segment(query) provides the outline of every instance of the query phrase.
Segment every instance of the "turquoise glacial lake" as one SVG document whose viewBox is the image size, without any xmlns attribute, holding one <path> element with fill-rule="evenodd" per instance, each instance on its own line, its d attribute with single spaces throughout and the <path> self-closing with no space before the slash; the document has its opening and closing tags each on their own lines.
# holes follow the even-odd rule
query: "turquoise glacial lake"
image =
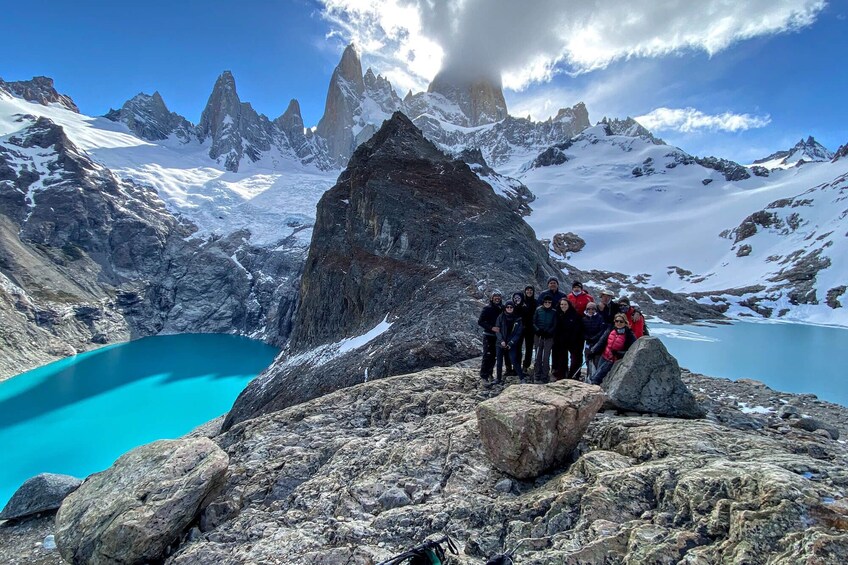
<svg viewBox="0 0 848 565">
<path fill-rule="evenodd" d="M 671 354 L 676 357 L 681 367 L 710 376 L 734 379 L 748 378 L 760 381 L 779 391 L 797 393 L 813 393 L 821 399 L 848 406 L 848 367 L 842 358 L 848 351 L 848 329 L 800 324 L 739 322 L 730 325 L 698 326 L 678 326 L 650 323 L 651 334 L 661 339 Z"/>
<path fill-rule="evenodd" d="M 262 342 L 238 336 L 210 334 L 186 334 L 152 337 L 110 346 L 64 359 L 0 382 L 0 449 L 3 453 L 3 462 L 0 466 L 0 509 L 25 480 L 41 472 L 67 474 L 81 478 L 109 467 L 121 454 L 137 446 L 160 439 L 180 437 L 201 424 L 225 413 L 249 381 L 271 364 L 279 350 Z"/>
</svg>

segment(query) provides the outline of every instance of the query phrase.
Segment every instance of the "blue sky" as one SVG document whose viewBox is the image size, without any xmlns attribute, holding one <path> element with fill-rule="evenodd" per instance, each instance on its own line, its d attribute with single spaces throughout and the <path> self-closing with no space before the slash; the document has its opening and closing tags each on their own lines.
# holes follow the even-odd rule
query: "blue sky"
<svg viewBox="0 0 848 565">
<path fill-rule="evenodd" d="M 236 4 L 218 1 L 125 2 L 20 2 L 4 6 L 6 53 L 0 65 L 0 76 L 9 81 L 44 75 L 54 77 L 58 90 L 71 96 L 85 113 L 99 116 L 139 92 L 159 90 L 170 108 L 196 123 L 217 76 L 224 70 L 233 71 L 241 99 L 273 119 L 284 111 L 290 98 L 298 98 L 307 126 L 320 120 L 329 79 L 346 42 L 356 41 L 364 62 L 388 77 L 402 96 L 409 88 L 422 89 L 443 64 L 503 75 L 511 114 L 544 119 L 563 107 L 585 100 L 593 122 L 604 116 L 642 116 L 657 135 L 694 154 L 714 154 L 745 162 L 793 144 L 811 134 L 832 150 L 848 141 L 848 111 L 843 97 L 848 85 L 843 59 L 848 43 L 848 0 L 769 0 L 689 2 L 673 0 L 656 7 L 654 1 L 600 2 L 588 12 L 585 2 L 538 0 L 526 4 L 503 0 L 467 0 L 459 7 L 449 0 L 309 0 L 264 2 L 247 0 Z"/>
</svg>

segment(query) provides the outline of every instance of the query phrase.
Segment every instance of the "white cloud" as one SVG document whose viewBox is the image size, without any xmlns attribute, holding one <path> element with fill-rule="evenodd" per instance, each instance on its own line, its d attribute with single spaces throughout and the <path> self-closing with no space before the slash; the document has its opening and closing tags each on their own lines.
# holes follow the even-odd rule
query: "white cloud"
<svg viewBox="0 0 848 565">
<path fill-rule="evenodd" d="M 557 72 L 579 73 L 604 68 L 614 61 L 640 57 L 654 57 L 691 50 L 703 51 L 711 55 L 745 39 L 800 29 L 813 23 L 826 4 L 825 0 L 704 0 L 670 0 L 659 3 L 654 0 L 631 0 L 626 3 L 577 0 L 536 0 L 530 3 L 511 0 L 320 0 L 324 5 L 323 15 L 343 40 L 356 42 L 367 55 L 406 71 L 408 84 L 426 84 L 442 66 L 462 71 L 501 76 L 505 87 L 518 91 L 533 83 L 549 81 Z"/>
<path fill-rule="evenodd" d="M 660 107 L 649 113 L 635 118 L 638 122 L 651 131 L 675 131 L 683 133 L 689 133 L 701 130 L 736 132 L 765 127 L 771 122 L 770 116 L 753 116 L 749 114 L 736 114 L 729 112 L 713 115 L 706 114 L 694 108 L 670 108 Z"/>
</svg>

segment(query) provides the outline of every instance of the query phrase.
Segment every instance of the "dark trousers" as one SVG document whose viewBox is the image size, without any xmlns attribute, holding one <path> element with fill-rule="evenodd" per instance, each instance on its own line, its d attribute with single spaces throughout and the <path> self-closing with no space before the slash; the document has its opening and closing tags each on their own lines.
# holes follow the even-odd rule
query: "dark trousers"
<svg viewBox="0 0 848 565">
<path fill-rule="evenodd" d="M 555 343 L 553 351 L 552 371 L 555 379 L 571 378 L 575 378 L 582 366 L 583 362 L 583 344 L 577 344 Z"/>
<path fill-rule="evenodd" d="M 512 348 L 504 349 L 498 343 L 497 350 L 497 363 L 496 367 L 497 381 L 503 381 L 503 375 L 502 371 L 504 362 L 509 362 L 510 361 L 520 379 L 524 380 L 525 376 L 521 367 L 520 358 L 520 350 L 517 348 Z M 507 372 L 511 369 L 507 364 Z"/>
<path fill-rule="evenodd" d="M 547 338 L 539 337 L 535 340 L 536 346 L 535 362 L 534 371 L 534 377 L 537 382 L 545 383 L 549 381 L 550 373 L 550 362 L 551 352 L 553 345 L 553 338 Z"/>
<path fill-rule="evenodd" d="M 497 337 L 494 335 L 483 335 L 483 353 L 480 373 L 480 377 L 486 379 L 491 379 L 493 375 L 493 371 L 496 359 L 496 343 Z"/>
<path fill-rule="evenodd" d="M 532 330 L 525 331 L 522 339 L 524 348 L 524 355 L 523 366 L 526 370 L 531 366 L 534 344 L 534 334 Z"/>
</svg>

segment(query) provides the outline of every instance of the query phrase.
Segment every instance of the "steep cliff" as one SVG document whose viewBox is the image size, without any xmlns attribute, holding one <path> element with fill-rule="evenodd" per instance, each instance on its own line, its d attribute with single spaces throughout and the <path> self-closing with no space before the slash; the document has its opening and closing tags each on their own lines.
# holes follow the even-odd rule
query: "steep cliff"
<svg viewBox="0 0 848 565">
<path fill-rule="evenodd" d="M 286 355 L 248 386 L 229 413 L 227 425 L 266 412 L 276 410 L 354 383 L 462 360 L 478 353 L 479 340 L 476 322 L 485 292 L 495 287 L 511 291 L 533 281 L 540 281 L 557 272 L 532 230 L 519 215 L 463 162 L 450 159 L 436 148 L 403 114 L 395 113 L 372 138 L 357 149 L 338 181 L 321 199 L 301 285 L 301 300 Z M 344 339 L 360 335 L 361 348 Z"/>
</svg>

